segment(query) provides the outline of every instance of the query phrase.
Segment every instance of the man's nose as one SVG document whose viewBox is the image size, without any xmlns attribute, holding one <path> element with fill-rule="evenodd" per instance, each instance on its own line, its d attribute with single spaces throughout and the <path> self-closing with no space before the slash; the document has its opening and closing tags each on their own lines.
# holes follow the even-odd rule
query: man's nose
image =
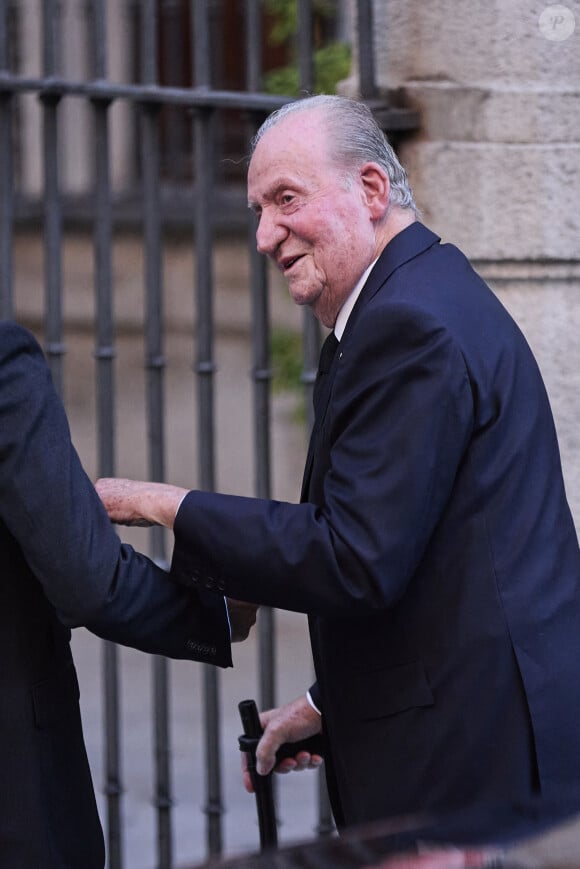
<svg viewBox="0 0 580 869">
<path fill-rule="evenodd" d="M 259 252 L 268 255 L 273 255 L 277 249 L 279 245 L 287 235 L 287 231 L 281 223 L 277 219 L 275 214 L 271 213 L 264 209 L 261 214 L 256 232 L 256 236 L 257 248 Z"/>
</svg>

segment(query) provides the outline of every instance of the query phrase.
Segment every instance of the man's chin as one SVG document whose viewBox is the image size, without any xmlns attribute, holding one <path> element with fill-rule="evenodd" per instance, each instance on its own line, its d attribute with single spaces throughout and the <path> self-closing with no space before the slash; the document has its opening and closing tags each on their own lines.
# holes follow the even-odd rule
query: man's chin
<svg viewBox="0 0 580 869">
<path fill-rule="evenodd" d="M 314 290 L 311 288 L 297 285 L 293 285 L 291 281 L 288 281 L 288 287 L 289 293 L 294 303 L 298 306 L 310 306 L 316 313 L 316 307 L 322 293 L 318 289 Z"/>
</svg>

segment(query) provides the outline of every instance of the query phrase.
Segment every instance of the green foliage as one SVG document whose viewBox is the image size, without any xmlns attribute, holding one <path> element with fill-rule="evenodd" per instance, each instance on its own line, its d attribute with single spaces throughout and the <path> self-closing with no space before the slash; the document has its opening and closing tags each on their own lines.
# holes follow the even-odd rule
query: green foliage
<svg viewBox="0 0 580 869">
<path fill-rule="evenodd" d="M 350 48 L 346 43 L 334 42 L 314 52 L 314 85 L 315 93 L 335 93 L 338 82 L 349 76 L 351 64 L 351 55 Z M 293 96 L 298 96 L 300 92 L 299 72 L 296 63 L 272 71 L 264 76 L 264 84 L 266 92 Z"/>
<path fill-rule="evenodd" d="M 273 387 L 275 391 L 302 390 L 301 378 L 303 369 L 302 346 L 302 338 L 300 334 L 291 330 L 278 328 L 273 330 L 271 336 L 271 352 L 273 376 Z"/>
<path fill-rule="evenodd" d="M 295 396 L 296 402 L 292 416 L 293 423 L 302 426 L 306 425 L 306 413 L 305 394 L 302 379 L 304 362 L 302 337 L 300 333 L 286 329 L 277 328 L 272 331 L 270 344 L 272 369 L 273 373 L 272 387 L 274 393 L 290 392 Z"/>
<path fill-rule="evenodd" d="M 281 44 L 293 37 L 298 27 L 298 0 L 265 0 L 266 10 L 274 17 L 274 24 L 270 34 L 271 41 L 275 44 Z M 334 15 L 333 3 L 329 0 L 313 0 L 313 12 L 323 17 L 330 18 Z"/>
<path fill-rule="evenodd" d="M 351 48 L 345 43 L 333 42 L 314 50 L 314 93 L 335 93 L 338 82 L 349 76 L 351 64 Z M 269 37 L 274 44 L 289 42 L 294 38 L 298 27 L 298 7 L 297 0 L 266 0 L 266 8 L 273 17 L 274 21 Z M 264 87 L 267 92 L 292 96 L 297 96 L 301 93 L 297 62 L 290 64 L 267 73 L 264 78 Z M 334 4 L 329 0 L 313 0 L 313 11 L 321 17 L 331 18 L 335 13 Z"/>
<path fill-rule="evenodd" d="M 298 15 L 297 0 L 266 0 L 266 9 L 274 17 L 274 23 L 270 32 L 270 38 L 273 44 L 279 45 L 284 43 L 288 39 L 296 32 Z"/>
</svg>

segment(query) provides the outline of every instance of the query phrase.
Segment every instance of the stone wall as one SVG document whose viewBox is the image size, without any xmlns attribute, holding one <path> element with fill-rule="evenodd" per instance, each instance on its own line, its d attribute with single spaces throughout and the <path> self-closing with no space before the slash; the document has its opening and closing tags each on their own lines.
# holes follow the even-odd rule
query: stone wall
<svg viewBox="0 0 580 869">
<path fill-rule="evenodd" d="M 403 143 L 400 150 L 425 221 L 434 231 L 463 249 L 521 325 L 541 365 L 555 413 L 569 495 L 578 528 L 580 522 L 580 271 L 580 2 L 554 6 L 529 0 L 493 0 L 484 4 L 466 0 L 432 0 L 428 3 L 375 0 L 377 72 L 382 91 L 396 91 L 400 100 L 421 112 L 421 131 Z"/>
</svg>

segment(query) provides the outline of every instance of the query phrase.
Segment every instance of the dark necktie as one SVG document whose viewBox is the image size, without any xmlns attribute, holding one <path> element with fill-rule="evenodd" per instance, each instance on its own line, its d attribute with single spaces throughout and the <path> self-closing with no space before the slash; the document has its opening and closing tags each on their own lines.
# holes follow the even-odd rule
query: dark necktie
<svg viewBox="0 0 580 869">
<path fill-rule="evenodd" d="M 331 367 L 332 361 L 339 343 L 333 331 L 329 333 L 322 346 L 319 362 L 317 375 L 313 390 L 313 403 L 316 416 L 318 410 L 318 405 L 325 376 Z"/>
</svg>

